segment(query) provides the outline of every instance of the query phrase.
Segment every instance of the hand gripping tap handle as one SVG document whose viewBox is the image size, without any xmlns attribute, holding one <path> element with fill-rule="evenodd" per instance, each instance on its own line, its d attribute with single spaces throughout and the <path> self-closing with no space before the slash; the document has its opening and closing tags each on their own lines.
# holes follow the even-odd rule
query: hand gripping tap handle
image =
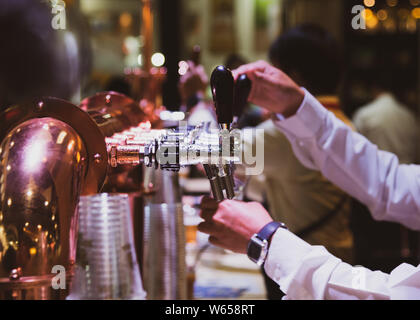
<svg viewBox="0 0 420 320">
<path fill-rule="evenodd" d="M 243 113 L 243 112 L 248 102 L 248 98 L 251 90 L 252 84 L 251 80 L 248 78 L 246 74 L 241 74 L 237 79 L 234 88 L 234 95 L 233 112 L 233 116 L 238 120 Z"/>
<path fill-rule="evenodd" d="M 213 97 L 214 104 L 218 120 L 218 123 L 227 129 L 230 129 L 230 126 L 233 120 L 233 110 L 234 80 L 231 71 L 224 66 L 219 66 L 214 69 L 211 75 L 210 83 Z"/>
</svg>

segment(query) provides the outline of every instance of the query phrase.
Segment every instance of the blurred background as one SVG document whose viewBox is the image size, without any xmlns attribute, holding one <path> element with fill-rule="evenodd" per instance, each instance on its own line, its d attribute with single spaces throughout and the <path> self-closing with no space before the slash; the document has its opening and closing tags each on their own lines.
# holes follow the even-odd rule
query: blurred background
<svg viewBox="0 0 420 320">
<path fill-rule="evenodd" d="M 163 105 L 170 109 L 179 109 L 180 101 L 177 86 L 179 75 L 179 61 L 190 59 L 192 49 L 196 44 L 201 47 L 201 62 L 208 74 L 215 66 L 224 62 L 234 54 L 249 62 L 259 59 L 267 59 L 269 46 L 282 31 L 304 23 L 313 23 L 323 27 L 335 36 L 343 47 L 345 72 L 340 94 L 344 112 L 351 117 L 357 108 L 373 99 L 371 85 L 381 74 L 381 70 L 392 71 L 392 83 L 394 91 L 404 103 L 414 111 L 418 110 L 418 33 L 418 20 L 420 16 L 420 1 L 415 0 L 218 0 L 156 0 L 152 2 L 154 20 L 153 41 L 154 65 L 159 66 L 164 65 L 168 70 L 168 76 L 163 88 Z M 69 39 L 76 36 L 78 45 L 73 49 L 78 51 L 83 62 L 83 78 L 80 82 L 80 93 L 75 96 L 76 100 L 108 88 L 127 90 L 124 80 L 124 69 L 144 66 L 142 57 L 143 39 L 140 35 L 142 23 L 141 12 L 142 0 L 66 0 L 67 25 L 65 30 L 60 30 Z M 354 30 L 351 23 L 354 16 L 352 9 L 356 4 L 365 6 L 366 30 Z M 1 0 L 6 3 L 11 1 Z"/>
<path fill-rule="evenodd" d="M 335 57 L 343 72 L 342 81 L 337 80 L 339 103 L 344 114 L 354 122 L 356 128 L 381 148 L 396 153 L 402 162 L 417 163 L 419 158 L 412 155 L 418 146 L 417 124 L 410 122 L 420 114 L 420 68 L 419 64 L 420 24 L 420 0 L 0 0 L 0 31 L 2 46 L 0 53 L 0 110 L 29 98 L 44 96 L 59 97 L 80 106 L 82 100 L 103 91 L 116 91 L 132 98 L 148 111 L 141 101 L 145 101 L 158 110 L 184 111 L 183 104 L 199 105 L 200 100 L 196 93 L 209 84 L 199 79 L 198 87 L 182 99 L 180 91 L 180 78 L 188 72 L 188 61 L 193 60 L 209 75 L 216 66 L 221 64 L 234 68 L 242 64 L 260 59 L 270 61 L 269 53 L 275 40 L 293 28 L 308 24 L 322 27 L 338 41 L 342 58 Z M 191 298 L 266 298 L 266 286 L 258 268 L 245 256 L 234 255 L 214 248 L 203 253 L 200 248 L 208 249 L 207 238 L 195 229 L 199 222 L 197 190 L 209 193 L 208 181 L 202 172 L 190 170 L 202 178 L 199 183 L 185 179 L 195 174 L 180 172 L 184 195 L 183 201 L 187 232 L 187 254 L 187 265 L 195 266 L 201 258 L 192 282 L 196 287 L 189 290 Z M 420 261 L 420 236 L 396 224 L 373 222 L 366 208 L 353 201 L 351 224 L 354 237 L 355 259 L 348 261 L 389 272 L 403 261 L 416 264 Z M 380 100 L 383 107 L 380 112 L 356 114 L 360 108 L 384 95 L 388 93 L 386 101 Z M 251 114 L 246 126 L 255 126 L 269 118 L 262 112 Z M 201 108 L 207 112 L 208 120 L 198 112 L 199 121 L 211 120 L 213 109 L 210 94 L 207 87 L 207 106 Z M 400 145 L 408 145 L 406 137 L 414 135 L 417 146 L 398 153 Z M 360 12 L 366 28 L 355 28 L 354 22 Z M 323 59 L 322 54 L 312 60 L 320 60 L 317 71 L 330 57 Z M 327 73 L 319 75 L 313 86 L 324 81 Z M 367 124 L 378 124 L 375 130 L 366 130 Z M 377 136 L 389 138 L 390 145 L 383 143 Z M 389 114 L 384 111 L 391 104 L 395 107 Z M 401 133 L 399 129 L 405 126 L 410 133 Z M 309 32 L 306 39 L 310 42 L 314 33 Z M 192 230 L 188 238 L 188 226 Z M 276 165 L 284 165 L 277 160 Z M 377 121 L 379 114 L 384 116 Z"/>
<path fill-rule="evenodd" d="M 345 78 L 341 91 L 343 107 L 349 117 L 360 106 L 372 99 L 370 85 L 380 74 L 382 68 L 393 70 L 395 89 L 405 103 L 415 110 L 418 105 L 417 89 L 418 85 L 418 37 L 417 20 L 420 16 L 419 0 L 367 0 L 363 1 L 310 0 L 160 0 L 153 3 L 156 7 L 155 16 L 156 25 L 155 40 L 155 51 L 163 53 L 169 74 L 177 74 L 178 61 L 188 59 L 193 45 L 199 45 L 202 49 L 202 62 L 208 74 L 217 65 L 226 60 L 229 55 L 236 54 L 248 62 L 267 58 L 267 52 L 272 41 L 284 30 L 303 23 L 316 23 L 333 33 L 343 46 L 345 54 Z M 92 79 L 105 85 L 107 77 L 120 76 L 124 67 L 133 67 L 141 61 L 140 15 L 139 0 L 80 0 L 79 3 L 73 2 L 88 19 L 92 37 L 93 63 Z M 352 7 L 359 4 L 366 6 L 366 30 L 355 30 L 351 28 Z M 176 90 L 176 80 L 170 77 L 164 91 L 164 105 L 170 108 L 176 108 L 179 103 Z"/>
</svg>

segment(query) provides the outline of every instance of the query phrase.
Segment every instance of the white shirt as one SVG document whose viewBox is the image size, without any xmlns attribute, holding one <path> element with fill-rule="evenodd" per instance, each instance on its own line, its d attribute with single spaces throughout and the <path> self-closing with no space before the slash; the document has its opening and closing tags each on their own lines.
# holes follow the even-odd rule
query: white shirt
<svg viewBox="0 0 420 320">
<path fill-rule="evenodd" d="M 268 120 L 256 127 L 255 141 L 248 136 L 244 137 L 244 152 L 252 152 L 252 148 L 256 145 L 264 145 L 264 169 L 263 174 L 256 176 L 249 176 L 246 191 L 247 198 L 258 201 L 264 201 L 262 194 L 266 195 L 269 207 L 269 211 L 274 220 L 285 222 L 292 233 L 298 233 L 311 226 L 328 216 L 334 211 L 336 212 L 317 228 L 304 236 L 305 240 L 313 244 L 321 244 L 325 246 L 333 253 L 346 260 L 350 258 L 353 241 L 351 232 L 348 223 L 349 208 L 348 202 L 349 198 L 345 193 L 323 177 L 319 170 L 312 170 L 303 166 L 296 157 L 289 142 L 285 136 L 277 127 L 272 120 Z"/>
<path fill-rule="evenodd" d="M 418 126 L 415 116 L 407 108 L 397 101 L 393 95 L 389 93 L 382 93 L 372 102 L 360 108 L 356 113 L 354 117 L 354 123 L 360 133 L 373 142 L 382 150 L 391 152 L 398 156 L 400 163 L 416 163 L 416 156 L 417 142 L 419 137 Z"/>
<path fill-rule="evenodd" d="M 299 160 L 309 168 L 320 170 L 328 179 L 348 193 L 367 205 L 376 219 L 398 222 L 414 230 L 420 230 L 420 166 L 412 165 L 400 165 L 396 156 L 390 153 L 381 151 L 360 134 L 354 132 L 327 110 L 310 94 L 306 92 L 304 100 L 297 113 L 288 119 L 276 121 L 277 125 L 287 136 Z M 389 274 L 360 267 L 354 267 L 331 255 L 323 246 L 312 246 L 297 237 L 287 230 L 279 229 L 273 236 L 265 266 L 266 273 L 280 285 L 281 290 L 286 293 L 288 299 L 420 299 L 420 266 L 415 267 L 407 264 L 400 265 Z"/>
</svg>

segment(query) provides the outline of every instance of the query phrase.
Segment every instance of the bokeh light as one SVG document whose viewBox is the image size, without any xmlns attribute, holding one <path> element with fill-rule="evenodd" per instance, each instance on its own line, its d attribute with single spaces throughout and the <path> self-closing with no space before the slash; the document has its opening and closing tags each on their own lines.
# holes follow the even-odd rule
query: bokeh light
<svg viewBox="0 0 420 320">
<path fill-rule="evenodd" d="M 364 0 L 364 5 L 367 7 L 371 7 L 375 6 L 375 0 Z"/>
<path fill-rule="evenodd" d="M 152 61 L 153 66 L 158 67 L 162 67 L 165 63 L 165 56 L 161 53 L 157 52 L 159 53 L 154 53 L 151 58 L 151 63 Z"/>
</svg>

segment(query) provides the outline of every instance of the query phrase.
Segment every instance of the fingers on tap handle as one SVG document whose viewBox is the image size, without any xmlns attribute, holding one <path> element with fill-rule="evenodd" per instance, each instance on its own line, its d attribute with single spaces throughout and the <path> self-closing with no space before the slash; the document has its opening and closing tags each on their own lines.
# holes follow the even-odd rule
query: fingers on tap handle
<svg viewBox="0 0 420 320">
<path fill-rule="evenodd" d="M 241 74 L 237 79 L 235 84 L 234 95 L 233 115 L 239 118 L 242 114 L 247 104 L 249 95 L 252 87 L 252 83 L 251 81 L 246 74 Z"/>
<path fill-rule="evenodd" d="M 234 85 L 234 81 L 232 73 L 229 69 L 224 66 L 219 66 L 214 69 L 211 76 L 210 83 L 213 96 L 214 103 L 217 115 L 219 124 L 231 124 L 233 120 L 233 105 Z"/>
</svg>

